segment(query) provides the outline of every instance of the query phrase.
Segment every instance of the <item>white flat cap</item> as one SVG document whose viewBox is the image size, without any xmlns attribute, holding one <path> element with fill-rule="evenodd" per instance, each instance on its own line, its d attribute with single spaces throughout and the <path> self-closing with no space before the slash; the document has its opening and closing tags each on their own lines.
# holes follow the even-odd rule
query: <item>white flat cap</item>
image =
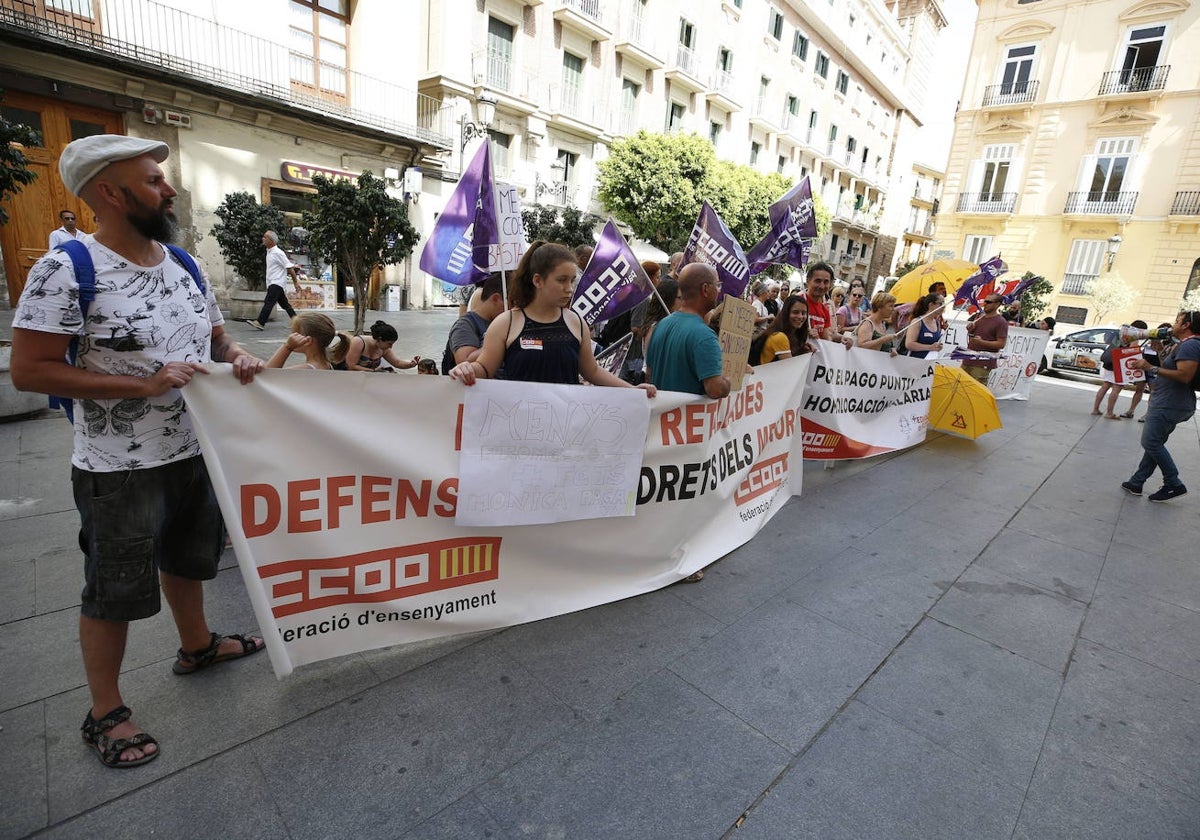
<svg viewBox="0 0 1200 840">
<path fill-rule="evenodd" d="M 109 164 L 138 157 L 148 153 L 160 164 L 169 156 L 170 148 L 163 142 L 121 135 L 94 135 L 73 141 L 64 148 L 59 161 L 59 170 L 62 181 L 71 193 L 78 196 L 87 183 Z"/>
</svg>

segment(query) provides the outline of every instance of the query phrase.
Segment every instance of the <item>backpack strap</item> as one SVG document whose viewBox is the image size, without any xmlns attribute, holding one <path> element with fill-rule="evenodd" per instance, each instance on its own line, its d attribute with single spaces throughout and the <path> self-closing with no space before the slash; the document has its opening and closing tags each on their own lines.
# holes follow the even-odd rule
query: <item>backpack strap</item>
<svg viewBox="0 0 1200 840">
<path fill-rule="evenodd" d="M 86 323 L 89 308 L 95 297 L 96 290 L 94 264 L 86 245 L 79 241 L 72 239 L 60 243 L 57 248 L 71 260 L 78 289 L 78 302 L 83 322 Z M 74 399 L 50 395 L 48 399 L 50 408 L 62 409 L 68 420 L 73 423 Z M 65 360 L 73 368 L 76 364 L 78 349 L 78 336 L 73 336 L 69 343 Z"/>
<path fill-rule="evenodd" d="M 164 243 L 165 247 L 170 251 L 183 266 L 188 271 L 200 292 L 202 297 L 206 296 L 206 290 L 199 267 L 195 261 L 189 253 L 181 247 L 173 244 Z"/>
</svg>

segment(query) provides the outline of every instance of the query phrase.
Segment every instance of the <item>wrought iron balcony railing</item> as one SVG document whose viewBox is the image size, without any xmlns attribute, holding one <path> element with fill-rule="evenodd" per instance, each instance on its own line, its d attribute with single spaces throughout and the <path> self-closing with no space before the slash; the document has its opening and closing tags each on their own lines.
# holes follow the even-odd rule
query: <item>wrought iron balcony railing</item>
<svg viewBox="0 0 1200 840">
<path fill-rule="evenodd" d="M 1065 274 L 1059 290 L 1061 294 L 1083 295 L 1087 294 L 1087 288 L 1089 283 L 1096 279 L 1097 275 L 1087 274 Z"/>
<path fill-rule="evenodd" d="M 1171 215 L 1200 215 L 1200 191 L 1177 191 L 1170 212 Z"/>
<path fill-rule="evenodd" d="M 93 17 L 43 13 L 30 0 L 0 0 L 0 33 L 36 41 L 41 48 L 115 62 L 130 73 L 193 81 L 271 102 L 293 114 L 323 115 L 446 148 L 451 146 L 449 109 L 431 97 L 327 62 L 317 66 L 310 56 L 293 52 L 289 47 L 150 0 L 110 0 L 91 4 Z M 292 71 L 297 68 L 305 70 L 299 78 Z M 288 32 L 283 24 L 280 36 Z"/>
<path fill-rule="evenodd" d="M 1156 67 L 1135 68 L 1110 71 L 1103 74 L 1099 90 L 1100 96 L 1161 90 L 1165 88 L 1171 65 L 1161 65 Z"/>
<path fill-rule="evenodd" d="M 1010 214 L 1014 210 L 1017 193 L 1013 192 L 1000 193 L 972 192 L 958 195 L 957 212 L 962 213 L 979 213 L 983 214 L 994 213 Z"/>
<path fill-rule="evenodd" d="M 1069 193 L 1063 212 L 1067 214 L 1124 215 L 1132 213 L 1139 193 L 1134 191 L 1109 192 L 1087 191 Z"/>
<path fill-rule="evenodd" d="M 1035 101 L 1039 86 L 1039 81 L 1035 80 L 1009 82 L 987 86 L 985 89 L 982 103 L 983 107 L 1002 105 L 1030 103 Z"/>
</svg>

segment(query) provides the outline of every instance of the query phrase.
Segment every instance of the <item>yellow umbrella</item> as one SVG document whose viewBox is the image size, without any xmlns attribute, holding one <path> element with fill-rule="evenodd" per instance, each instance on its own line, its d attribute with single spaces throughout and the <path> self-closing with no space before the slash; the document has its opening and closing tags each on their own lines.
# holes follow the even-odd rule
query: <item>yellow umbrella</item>
<svg viewBox="0 0 1200 840">
<path fill-rule="evenodd" d="M 985 433 L 1002 428 L 996 401 L 991 392 L 959 367 L 940 365 L 935 365 L 929 412 L 929 427 L 974 440 Z"/>
<path fill-rule="evenodd" d="M 918 267 L 900 277 L 888 292 L 896 297 L 897 303 L 914 303 L 922 296 L 928 293 L 929 286 L 937 282 L 944 282 L 950 297 L 966 279 L 979 270 L 979 265 L 963 260 L 937 260 Z"/>
</svg>

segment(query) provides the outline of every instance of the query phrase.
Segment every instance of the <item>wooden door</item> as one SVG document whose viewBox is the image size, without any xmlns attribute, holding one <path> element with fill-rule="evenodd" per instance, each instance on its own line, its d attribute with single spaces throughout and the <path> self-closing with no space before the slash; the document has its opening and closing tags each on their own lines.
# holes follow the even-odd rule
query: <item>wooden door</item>
<svg viewBox="0 0 1200 840">
<path fill-rule="evenodd" d="M 73 140 L 101 133 L 123 134 L 120 114 L 6 90 L 0 109 L 7 119 L 29 125 L 41 134 L 42 146 L 24 150 L 31 169 L 37 173 L 37 179 L 8 201 L 9 223 L 0 227 L 0 247 L 3 251 L 10 307 L 15 307 L 30 267 L 47 251 L 49 234 L 61 224 L 57 214 L 63 209 L 75 212 L 79 230 L 94 232 L 94 214 L 84 202 L 68 192 L 59 177 L 57 165 L 62 149 Z"/>
</svg>

